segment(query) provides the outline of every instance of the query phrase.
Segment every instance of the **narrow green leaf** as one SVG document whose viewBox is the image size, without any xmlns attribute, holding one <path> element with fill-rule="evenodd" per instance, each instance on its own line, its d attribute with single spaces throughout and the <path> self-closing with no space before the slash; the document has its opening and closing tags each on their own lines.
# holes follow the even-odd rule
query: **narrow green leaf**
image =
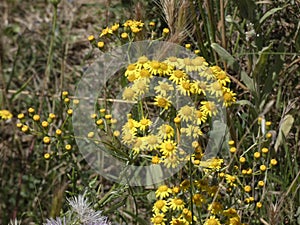
<svg viewBox="0 0 300 225">
<path fill-rule="evenodd" d="M 256 80 L 259 75 L 262 74 L 265 68 L 269 55 L 268 53 L 271 48 L 272 48 L 273 44 L 272 42 L 269 46 L 263 48 L 259 53 L 259 57 L 257 61 L 256 62 L 254 69 L 252 73 L 252 77 Z"/>
<path fill-rule="evenodd" d="M 216 43 L 212 43 L 211 46 L 221 58 L 222 59 L 228 64 L 228 66 L 237 68 L 238 66 L 238 65 L 235 59 L 231 54 L 218 44 Z"/>
<path fill-rule="evenodd" d="M 287 136 L 291 129 L 294 122 L 294 119 L 292 115 L 289 114 L 284 117 L 282 122 L 281 123 L 279 130 L 278 136 L 275 145 L 275 151 L 277 151 L 279 146 L 281 145 L 285 137 L 287 137 Z"/>
<path fill-rule="evenodd" d="M 247 86 L 252 93 L 255 93 L 255 89 L 253 79 L 249 77 L 247 73 L 245 71 L 241 71 L 241 79 L 243 83 Z"/>
<path fill-rule="evenodd" d="M 274 14 L 278 11 L 282 10 L 282 9 L 286 7 L 277 7 L 279 8 L 274 8 L 268 11 L 263 15 L 259 21 L 259 25 L 261 26 L 266 19 Z"/>
</svg>

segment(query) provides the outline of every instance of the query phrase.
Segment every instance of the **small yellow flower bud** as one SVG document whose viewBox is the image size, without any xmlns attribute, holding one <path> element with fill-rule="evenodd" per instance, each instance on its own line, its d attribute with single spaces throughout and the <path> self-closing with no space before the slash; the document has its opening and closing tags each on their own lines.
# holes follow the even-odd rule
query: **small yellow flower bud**
<svg viewBox="0 0 300 225">
<path fill-rule="evenodd" d="M 253 171 L 250 167 L 247 171 L 247 174 L 250 175 L 251 175 Z"/>
<path fill-rule="evenodd" d="M 168 33 L 169 35 L 170 30 L 168 28 L 164 28 L 163 30 L 163 34 L 167 35 Z"/>
<path fill-rule="evenodd" d="M 64 100 L 65 103 L 69 103 L 70 101 L 70 99 L 66 97 Z"/>
<path fill-rule="evenodd" d="M 228 144 L 231 146 L 233 146 L 235 144 L 234 140 L 230 140 L 229 142 L 228 140 Z"/>
<path fill-rule="evenodd" d="M 263 187 L 264 185 L 264 181 L 259 181 L 258 184 L 259 187 Z"/>
<path fill-rule="evenodd" d="M 19 113 L 17 117 L 18 119 L 22 119 L 26 116 L 22 113 L 21 113 L 20 114 Z"/>
<path fill-rule="evenodd" d="M 87 136 L 89 137 L 87 138 L 93 138 L 95 134 L 93 133 L 95 132 L 89 132 Z"/>
<path fill-rule="evenodd" d="M 42 123 L 42 127 L 46 128 L 47 126 L 48 128 L 49 123 L 47 121 L 43 121 Z"/>
<path fill-rule="evenodd" d="M 275 159 L 271 159 L 270 164 L 273 166 L 277 165 L 277 160 Z"/>
<path fill-rule="evenodd" d="M 175 117 L 174 120 L 175 123 L 178 124 L 182 121 L 181 120 L 179 117 Z"/>
<path fill-rule="evenodd" d="M 46 144 L 49 144 L 51 140 L 50 138 L 46 136 L 46 137 L 43 138 L 43 142 Z"/>
<path fill-rule="evenodd" d="M 104 42 L 101 41 L 97 43 L 98 48 L 103 48 L 104 46 Z"/>
<path fill-rule="evenodd" d="M 33 108 L 29 108 L 28 111 L 30 113 L 34 113 L 35 111 L 35 109 Z"/>
<path fill-rule="evenodd" d="M 50 113 L 49 116 L 50 119 L 53 119 L 57 116 L 53 113 Z"/>
<path fill-rule="evenodd" d="M 155 27 L 155 22 L 151 21 L 150 23 L 149 21 L 149 25 L 153 27 L 154 25 Z"/>
<path fill-rule="evenodd" d="M 231 153 L 235 153 L 237 149 L 235 147 L 231 147 L 230 150 Z"/>
<path fill-rule="evenodd" d="M 63 91 L 62 94 L 62 96 L 67 96 L 69 94 L 68 91 Z"/>
<path fill-rule="evenodd" d="M 55 131 L 56 135 L 61 135 L 62 133 L 63 132 L 59 129 L 58 129 Z"/>
<path fill-rule="evenodd" d="M 68 109 L 67 112 L 68 115 L 72 115 L 73 111 L 72 109 Z"/>
<path fill-rule="evenodd" d="M 268 153 L 269 149 L 268 151 L 268 148 L 262 148 L 261 152 L 262 150 L 262 154 L 263 152 L 264 154 Z"/>
<path fill-rule="evenodd" d="M 121 38 L 123 39 L 127 39 L 128 38 L 128 34 L 124 32 L 121 34 Z"/>
<path fill-rule="evenodd" d="M 267 137 L 268 139 L 272 137 L 272 133 L 270 132 L 269 131 L 266 135 L 266 139 Z"/>
<path fill-rule="evenodd" d="M 94 35 L 90 35 L 88 38 L 89 42 L 90 41 L 96 40 L 95 39 Z"/>
<path fill-rule="evenodd" d="M 160 162 L 160 158 L 157 156 L 153 156 L 152 159 L 152 163 L 154 164 L 158 164 Z"/>
<path fill-rule="evenodd" d="M 24 125 L 22 123 L 18 123 L 15 125 L 19 128 L 20 128 Z"/>
<path fill-rule="evenodd" d="M 185 48 L 190 49 L 191 48 L 191 44 L 185 44 Z"/>
<path fill-rule="evenodd" d="M 40 120 L 40 116 L 36 114 L 36 115 L 33 116 L 33 120 L 35 121 L 39 121 Z"/>
<path fill-rule="evenodd" d="M 95 119 L 97 116 L 98 115 L 94 113 L 93 115 L 92 113 L 90 117 L 93 119 Z"/>
<path fill-rule="evenodd" d="M 255 152 L 254 154 L 254 158 L 259 159 L 261 155 L 259 152 Z"/>
<path fill-rule="evenodd" d="M 78 99 L 74 99 L 73 102 L 74 105 L 78 105 L 80 101 Z"/>
<path fill-rule="evenodd" d="M 44 157 L 47 161 L 49 159 L 51 155 L 49 153 L 45 153 L 44 156 Z"/>
<path fill-rule="evenodd" d="M 198 49 L 193 52 L 196 54 L 200 54 L 200 49 L 199 51 Z"/>
<path fill-rule="evenodd" d="M 105 119 L 109 120 L 113 117 L 112 116 L 111 114 L 107 114 L 106 116 L 105 114 Z"/>
<path fill-rule="evenodd" d="M 266 121 L 265 124 L 267 126 L 269 126 L 273 123 L 270 121 Z"/>
<path fill-rule="evenodd" d="M 260 168 L 260 169 L 262 172 L 266 171 L 267 167 L 265 165 L 261 165 Z"/>
<path fill-rule="evenodd" d="M 21 129 L 21 131 L 25 133 L 26 132 L 30 129 L 29 128 L 27 125 L 23 125 Z"/>
<path fill-rule="evenodd" d="M 65 149 L 68 151 L 71 150 L 72 146 L 70 144 L 66 144 L 68 145 L 65 145 Z"/>
<path fill-rule="evenodd" d="M 244 191 L 246 192 L 250 192 L 251 190 L 251 186 L 248 185 L 244 187 Z"/>
<path fill-rule="evenodd" d="M 120 131 L 115 131 L 114 130 L 113 135 L 116 137 L 120 136 Z"/>
<path fill-rule="evenodd" d="M 262 207 L 262 203 L 261 202 L 257 202 L 256 205 L 257 208 L 261 208 Z"/>
<path fill-rule="evenodd" d="M 239 163 L 245 163 L 246 162 L 246 158 L 244 157 L 240 157 L 239 161 L 241 162 Z"/>
</svg>

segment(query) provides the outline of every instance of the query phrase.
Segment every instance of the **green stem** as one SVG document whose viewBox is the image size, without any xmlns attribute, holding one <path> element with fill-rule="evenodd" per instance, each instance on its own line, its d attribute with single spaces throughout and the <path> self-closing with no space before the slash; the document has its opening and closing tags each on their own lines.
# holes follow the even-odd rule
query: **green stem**
<svg viewBox="0 0 300 225">
<path fill-rule="evenodd" d="M 49 47 L 47 61 L 44 79 L 43 80 L 43 86 L 40 98 L 39 111 L 38 109 L 39 115 L 42 109 L 44 95 L 46 94 L 47 85 L 48 83 L 51 71 L 52 62 L 54 49 L 55 33 L 57 26 L 57 5 L 52 5 L 54 6 L 54 10 L 52 22 L 51 38 Z"/>
</svg>

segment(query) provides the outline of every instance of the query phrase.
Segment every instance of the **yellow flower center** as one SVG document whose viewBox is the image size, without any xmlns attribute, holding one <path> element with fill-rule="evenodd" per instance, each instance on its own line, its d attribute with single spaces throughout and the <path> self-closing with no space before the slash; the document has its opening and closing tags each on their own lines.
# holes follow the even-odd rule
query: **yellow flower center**
<svg viewBox="0 0 300 225">
<path fill-rule="evenodd" d="M 205 105 L 206 108 L 210 111 L 215 111 L 216 109 L 216 107 L 214 103 L 212 102 L 207 102 Z"/>
<path fill-rule="evenodd" d="M 232 94 L 228 92 L 226 92 L 223 96 L 224 100 L 227 101 L 231 101 L 232 99 Z"/>
<path fill-rule="evenodd" d="M 158 200 L 155 204 L 155 205 L 158 209 L 162 209 L 165 205 L 164 201 L 162 200 Z"/>
<path fill-rule="evenodd" d="M 167 133 L 171 133 L 172 131 L 172 127 L 168 126 L 170 125 L 165 125 L 167 126 L 164 126 L 164 132 Z"/>
<path fill-rule="evenodd" d="M 216 75 L 217 79 L 222 80 L 227 78 L 226 73 L 223 71 L 220 72 Z"/>
<path fill-rule="evenodd" d="M 139 122 L 144 126 L 146 126 L 148 123 L 148 119 L 143 119 Z"/>
<path fill-rule="evenodd" d="M 161 63 L 160 65 L 160 69 L 166 71 L 168 69 L 168 65 L 165 63 Z"/>
<path fill-rule="evenodd" d="M 154 69 L 159 69 L 160 67 L 160 63 L 156 61 L 154 61 L 150 63 L 150 66 Z"/>
<path fill-rule="evenodd" d="M 140 71 L 140 75 L 142 78 L 146 78 L 150 77 L 150 74 L 148 70 L 143 69 L 143 70 Z"/>
<path fill-rule="evenodd" d="M 167 59 L 171 62 L 177 62 L 177 58 L 175 57 L 171 57 Z"/>
<path fill-rule="evenodd" d="M 166 192 L 168 189 L 169 188 L 165 185 L 163 185 L 159 187 L 158 190 L 160 192 Z"/>
<path fill-rule="evenodd" d="M 162 223 L 163 219 L 163 217 L 159 215 L 157 215 L 154 219 L 154 223 L 157 224 L 158 224 Z"/>
<path fill-rule="evenodd" d="M 178 78 L 180 78 L 184 77 L 184 73 L 183 72 L 179 70 L 175 70 L 174 72 L 174 76 Z"/>
<path fill-rule="evenodd" d="M 174 204 L 178 205 L 182 205 L 183 203 L 184 202 L 180 199 L 175 199 L 174 202 Z"/>
<path fill-rule="evenodd" d="M 184 64 L 187 65 L 192 65 L 192 62 L 190 58 L 184 58 L 183 61 Z"/>
<path fill-rule="evenodd" d="M 190 90 L 190 83 L 186 81 L 183 81 L 182 83 L 182 87 L 186 90 Z"/>
<path fill-rule="evenodd" d="M 127 70 L 131 71 L 135 70 L 135 65 L 134 64 L 130 64 L 127 68 Z"/>
<path fill-rule="evenodd" d="M 138 63 L 143 64 L 147 62 L 148 60 L 149 59 L 145 56 L 141 56 L 140 58 L 139 56 Z"/>
<path fill-rule="evenodd" d="M 158 143 L 157 142 L 157 138 L 155 136 L 152 136 L 148 137 L 148 144 L 151 145 Z"/>
<path fill-rule="evenodd" d="M 196 58 L 192 60 L 192 64 L 196 66 L 200 66 L 204 63 L 202 62 L 205 62 L 205 59 L 202 57 L 196 57 Z"/>
<path fill-rule="evenodd" d="M 222 86 L 219 82 L 215 82 L 212 84 L 212 88 L 216 91 L 218 91 L 222 90 Z"/>
<path fill-rule="evenodd" d="M 169 151 L 173 151 L 174 149 L 174 145 L 170 143 L 167 143 L 166 146 L 166 150 Z"/>
<path fill-rule="evenodd" d="M 158 98 L 157 103 L 159 107 L 165 107 L 167 104 L 167 100 L 164 98 Z"/>
</svg>

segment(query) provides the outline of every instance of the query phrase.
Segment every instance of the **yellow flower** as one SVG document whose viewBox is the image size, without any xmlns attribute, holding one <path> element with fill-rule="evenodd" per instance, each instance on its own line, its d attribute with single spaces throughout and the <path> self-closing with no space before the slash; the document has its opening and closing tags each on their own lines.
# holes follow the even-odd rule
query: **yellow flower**
<svg viewBox="0 0 300 225">
<path fill-rule="evenodd" d="M 160 162 L 160 158 L 156 155 L 157 156 L 153 156 L 152 159 L 152 163 L 154 164 L 158 164 Z"/>
<path fill-rule="evenodd" d="M 138 127 L 139 125 L 139 129 L 142 131 L 145 131 L 147 127 L 148 128 L 152 123 L 151 120 L 148 119 L 143 117 L 140 121 Z"/>
<path fill-rule="evenodd" d="M 88 35 L 88 40 L 91 41 L 95 40 L 95 39 L 94 35 L 90 35 L 89 37 Z"/>
<path fill-rule="evenodd" d="M 68 115 L 72 115 L 73 111 L 72 109 L 68 109 L 67 112 Z"/>
<path fill-rule="evenodd" d="M 70 149 L 71 151 L 72 146 L 70 144 L 66 144 L 68 145 L 65 145 L 65 149 L 69 151 Z"/>
<path fill-rule="evenodd" d="M 166 218 L 163 217 L 166 215 L 162 214 L 156 214 L 151 218 L 151 223 L 152 221 L 153 225 L 165 225 Z"/>
<path fill-rule="evenodd" d="M 132 88 L 128 87 L 127 86 L 123 92 L 122 97 L 124 100 L 133 101 L 135 100 L 135 92 Z"/>
<path fill-rule="evenodd" d="M 43 138 L 43 142 L 46 144 L 49 144 L 51 140 L 50 138 L 46 136 L 46 137 Z"/>
<path fill-rule="evenodd" d="M 21 131 L 25 133 L 29 130 L 29 127 L 27 125 L 23 125 L 21 128 Z"/>
<path fill-rule="evenodd" d="M 133 85 L 132 88 L 136 93 L 139 97 L 140 96 L 144 94 L 148 91 L 149 87 L 147 79 L 143 78 L 137 80 L 135 80 Z"/>
<path fill-rule="evenodd" d="M 230 150 L 231 153 L 234 153 L 238 150 L 234 147 L 231 147 Z"/>
<path fill-rule="evenodd" d="M 193 195 L 192 199 L 193 203 L 197 206 L 201 206 L 202 204 L 206 202 L 206 200 L 204 196 L 198 193 L 197 193 Z"/>
<path fill-rule="evenodd" d="M 188 122 L 196 120 L 195 119 L 195 108 L 191 106 L 185 105 L 186 106 L 181 107 L 178 112 L 178 115 L 182 121 L 184 121 Z"/>
<path fill-rule="evenodd" d="M 235 181 L 236 181 L 236 177 L 229 174 L 227 174 L 225 175 L 226 181 L 230 186 L 236 186 Z"/>
<path fill-rule="evenodd" d="M 174 83 L 178 84 L 182 81 L 186 79 L 187 75 L 183 71 L 179 70 L 174 70 L 170 75 L 169 80 L 173 81 Z"/>
<path fill-rule="evenodd" d="M 263 182 L 265 181 L 259 181 L 258 184 L 259 187 L 263 187 L 265 183 Z"/>
<path fill-rule="evenodd" d="M 261 149 L 262 153 L 266 154 L 267 152 L 268 154 L 269 149 L 268 151 L 268 148 L 263 148 Z"/>
<path fill-rule="evenodd" d="M 33 120 L 35 121 L 39 121 L 40 120 L 40 116 L 36 114 L 37 115 L 33 115 Z"/>
<path fill-rule="evenodd" d="M 43 121 L 42 123 L 42 127 L 46 127 L 44 128 L 48 127 L 49 123 L 47 121 Z"/>
<path fill-rule="evenodd" d="M 232 105 L 232 103 L 236 102 L 236 94 L 232 92 L 229 88 L 223 88 L 223 105 L 227 107 L 231 105 Z"/>
<path fill-rule="evenodd" d="M 22 123 L 18 123 L 15 125 L 19 128 L 20 128 L 24 125 Z"/>
<path fill-rule="evenodd" d="M 187 126 L 189 127 L 185 128 L 182 128 L 181 130 L 183 134 L 184 132 L 186 136 L 192 137 L 197 139 L 199 137 L 203 135 L 203 134 L 199 126 L 195 126 L 195 125 L 188 124 Z"/>
<path fill-rule="evenodd" d="M 97 43 L 98 48 L 103 48 L 105 44 L 103 43 L 105 42 L 101 41 Z"/>
<path fill-rule="evenodd" d="M 244 157 L 240 157 L 239 159 L 240 163 L 245 163 L 246 162 L 246 158 Z"/>
<path fill-rule="evenodd" d="M 201 106 L 200 110 L 205 113 L 205 114 L 210 116 L 214 115 L 214 117 L 217 113 L 217 107 L 215 103 L 211 101 L 201 101 L 202 106 Z"/>
<path fill-rule="evenodd" d="M 223 87 L 221 83 L 217 81 L 216 81 L 211 84 L 210 85 L 208 89 L 212 95 L 216 95 L 214 96 L 219 97 L 223 95 Z"/>
<path fill-rule="evenodd" d="M 57 116 L 53 113 L 50 113 L 48 117 L 51 119 L 53 119 Z"/>
<path fill-rule="evenodd" d="M 151 61 L 149 63 L 145 64 L 145 68 L 153 75 L 155 75 L 159 74 L 160 69 L 161 65 L 162 64 L 158 61 L 155 60 Z"/>
<path fill-rule="evenodd" d="M 225 86 L 227 84 L 225 83 L 230 83 L 230 80 L 225 71 L 222 70 L 222 71 L 217 72 L 215 75 L 215 76 L 220 83 Z"/>
<path fill-rule="evenodd" d="M 69 103 L 70 101 L 70 99 L 66 97 L 64 100 L 65 103 Z"/>
<path fill-rule="evenodd" d="M 271 159 L 270 164 L 273 166 L 277 165 L 277 160 L 275 159 Z"/>
<path fill-rule="evenodd" d="M 45 152 L 44 157 L 46 160 L 50 158 L 51 155 L 49 153 L 46 153 Z"/>
<path fill-rule="evenodd" d="M 156 198 L 163 199 L 167 197 L 169 197 L 169 196 L 172 192 L 172 190 L 166 185 L 163 185 L 159 186 L 155 193 L 156 194 Z"/>
<path fill-rule="evenodd" d="M 150 149 L 148 150 L 153 150 L 159 147 L 159 146 L 161 142 L 160 138 L 158 136 L 151 134 L 145 137 L 145 138 L 147 145 L 147 147 Z"/>
<path fill-rule="evenodd" d="M 180 93 L 185 96 L 188 95 L 186 96 L 190 96 L 191 90 L 191 84 L 189 80 L 181 80 L 179 84 L 179 86 L 177 86 L 177 89 L 179 89 Z"/>
<path fill-rule="evenodd" d="M 132 144 L 134 143 L 136 139 L 135 134 L 131 132 L 126 131 L 122 133 L 122 142 L 125 144 Z"/>
<path fill-rule="evenodd" d="M 66 97 L 69 93 L 67 92 L 69 91 L 63 91 L 62 94 L 62 96 Z"/>
<path fill-rule="evenodd" d="M 237 216 L 229 218 L 229 225 L 241 225 L 240 219 L 239 216 Z"/>
<path fill-rule="evenodd" d="M 108 34 L 113 34 L 113 30 L 107 27 L 108 28 L 103 29 L 100 35 L 100 37 L 101 37 Z"/>
<path fill-rule="evenodd" d="M 265 165 L 261 165 L 260 168 L 260 169 L 262 172 L 266 171 L 267 167 Z"/>
<path fill-rule="evenodd" d="M 262 203 L 261 202 L 257 202 L 256 205 L 257 208 L 261 208 L 262 207 Z"/>
<path fill-rule="evenodd" d="M 200 166 L 205 167 L 212 169 L 217 170 L 221 169 L 221 166 L 224 161 L 223 159 L 213 158 L 209 159 L 205 161 L 201 161 L 200 163 Z"/>
<path fill-rule="evenodd" d="M 164 213 L 167 212 L 168 208 L 167 203 L 165 200 L 159 199 L 161 200 L 158 200 L 154 203 L 152 211 L 156 214 L 160 214 L 158 213 L 162 212 Z"/>
<path fill-rule="evenodd" d="M 87 136 L 89 138 L 93 138 L 95 135 L 95 133 L 93 132 L 89 132 Z"/>
<path fill-rule="evenodd" d="M 115 137 L 119 137 L 120 135 L 120 131 L 117 130 L 113 132 L 113 134 Z"/>
<path fill-rule="evenodd" d="M 244 187 L 244 191 L 246 192 L 250 192 L 251 190 L 251 186 L 247 185 Z"/>
<path fill-rule="evenodd" d="M 218 214 L 222 212 L 223 208 L 222 204 L 218 202 L 215 201 L 213 202 L 212 203 L 208 205 L 208 210 L 212 212 L 210 213 L 217 214 Z"/>
<path fill-rule="evenodd" d="M 168 28 L 164 28 L 163 30 L 163 34 L 167 35 L 170 31 Z"/>
<path fill-rule="evenodd" d="M 163 155 L 167 157 L 171 155 L 174 155 L 177 151 L 176 143 L 174 141 L 170 140 L 165 140 L 165 141 L 161 143 L 160 147 L 160 151 L 161 151 Z"/>
<path fill-rule="evenodd" d="M 111 29 L 113 32 L 118 30 L 119 26 L 119 24 L 118 23 L 114 23 L 116 24 L 112 25 Z"/>
<path fill-rule="evenodd" d="M 254 158 L 259 159 L 261 155 L 260 154 L 259 152 L 255 152 L 254 154 Z"/>
<path fill-rule="evenodd" d="M 0 118 L 4 120 L 7 120 L 12 118 L 13 116 L 11 112 L 7 110 L 0 110 Z"/>
<path fill-rule="evenodd" d="M 155 26 L 155 22 L 151 21 L 150 23 L 149 21 L 149 26 L 153 26 L 151 27 Z"/>
<path fill-rule="evenodd" d="M 135 139 L 135 141 L 133 145 L 132 150 L 135 155 L 137 155 L 142 151 L 146 149 L 146 145 L 144 139 L 146 138 L 142 137 L 137 137 L 139 138 Z"/>
<path fill-rule="evenodd" d="M 270 132 L 269 131 L 266 135 L 266 138 L 271 138 L 272 137 L 272 133 Z"/>
<path fill-rule="evenodd" d="M 34 113 L 35 111 L 35 109 L 33 108 L 29 108 L 28 111 L 30 113 Z"/>
<path fill-rule="evenodd" d="M 18 120 L 19 119 L 23 119 L 25 117 L 24 113 L 21 113 L 17 115 Z"/>
<path fill-rule="evenodd" d="M 192 81 L 191 84 L 191 93 L 196 94 L 200 94 L 198 95 L 203 94 L 205 97 L 206 95 L 206 91 L 208 87 L 206 86 L 208 86 L 205 81 L 204 81 L 194 80 L 196 81 Z"/>
<path fill-rule="evenodd" d="M 173 137 L 175 133 L 174 134 L 174 130 L 170 125 L 166 124 L 161 125 L 158 129 L 158 136 L 163 139 L 169 139 Z"/>
<path fill-rule="evenodd" d="M 63 132 L 59 129 L 58 129 L 55 131 L 56 135 L 61 135 L 62 133 Z"/>
<path fill-rule="evenodd" d="M 173 154 L 168 156 L 164 156 L 162 157 L 163 159 L 163 164 L 168 168 L 173 167 L 171 168 L 176 168 L 178 166 L 180 161 L 177 155 Z"/>
<path fill-rule="evenodd" d="M 163 108 L 167 110 L 171 105 L 171 101 L 170 103 L 169 98 L 166 98 L 160 95 L 159 95 L 157 96 L 156 96 L 154 100 L 155 100 L 154 105 L 156 105 L 161 108 Z"/>
<path fill-rule="evenodd" d="M 220 220 L 214 217 L 216 216 L 210 216 L 210 218 L 205 221 L 204 225 L 221 225 L 220 221 L 218 221 Z"/>
<path fill-rule="evenodd" d="M 177 198 L 171 199 L 173 198 L 169 199 L 169 205 L 170 209 L 175 210 L 173 211 L 178 210 L 182 210 L 184 209 L 184 205 L 185 205 L 183 200 L 179 198 Z"/>
<path fill-rule="evenodd" d="M 154 89 L 156 93 L 161 95 L 163 96 L 167 96 L 167 93 L 174 90 L 174 87 L 170 84 L 169 84 L 166 82 L 162 81 L 158 81 L 158 84 L 160 85 L 155 86 Z"/>
<path fill-rule="evenodd" d="M 123 39 L 127 39 L 128 38 L 128 34 L 126 32 L 122 32 L 124 33 L 121 33 L 121 38 Z"/>
</svg>

